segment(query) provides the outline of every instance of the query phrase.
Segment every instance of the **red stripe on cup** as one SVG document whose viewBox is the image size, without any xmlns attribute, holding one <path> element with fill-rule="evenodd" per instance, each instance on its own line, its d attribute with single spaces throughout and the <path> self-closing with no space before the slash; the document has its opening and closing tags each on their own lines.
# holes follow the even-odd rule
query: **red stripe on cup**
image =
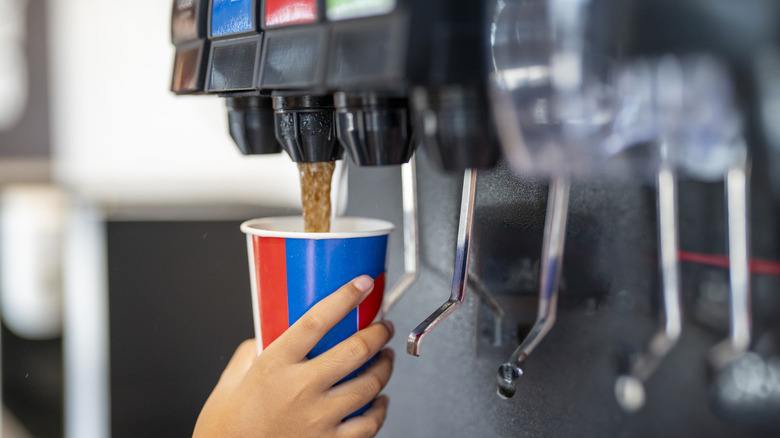
<svg viewBox="0 0 780 438">
<path fill-rule="evenodd" d="M 364 299 L 364 301 L 358 306 L 358 330 L 362 329 L 370 325 L 376 317 L 382 304 L 385 286 L 385 274 L 383 273 L 374 280 L 374 288 L 370 295 Z"/>
<path fill-rule="evenodd" d="M 265 348 L 281 335 L 289 326 L 287 294 L 287 283 L 285 239 L 254 236 L 255 267 L 257 275 L 257 288 L 259 313 L 263 348 Z"/>
</svg>

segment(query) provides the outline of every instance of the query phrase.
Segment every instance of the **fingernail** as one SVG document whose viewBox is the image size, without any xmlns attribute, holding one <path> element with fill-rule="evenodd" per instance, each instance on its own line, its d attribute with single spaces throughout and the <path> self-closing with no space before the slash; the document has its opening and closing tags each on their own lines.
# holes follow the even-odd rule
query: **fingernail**
<svg viewBox="0 0 780 438">
<path fill-rule="evenodd" d="M 392 361 L 395 357 L 394 349 L 393 351 L 391 348 L 387 348 L 384 350 L 384 354 Z"/>
<path fill-rule="evenodd" d="M 366 275 L 362 275 L 353 281 L 353 285 L 365 296 L 369 294 L 373 288 L 374 282 L 370 276 Z"/>
<path fill-rule="evenodd" d="M 389 331 L 390 331 L 391 337 L 392 338 L 395 332 L 394 325 L 391 321 L 387 320 L 384 320 L 383 322 L 386 326 Z"/>
</svg>

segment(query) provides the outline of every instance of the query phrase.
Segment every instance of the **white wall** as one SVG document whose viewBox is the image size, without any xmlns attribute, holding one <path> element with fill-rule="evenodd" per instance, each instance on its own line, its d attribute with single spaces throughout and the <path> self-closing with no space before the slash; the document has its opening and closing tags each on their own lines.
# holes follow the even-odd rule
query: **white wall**
<svg viewBox="0 0 780 438">
<path fill-rule="evenodd" d="M 100 202 L 127 204 L 184 204 L 233 203 L 297 208 L 300 203 L 299 184 L 295 167 L 286 154 L 251 157 L 242 157 L 228 134 L 224 100 L 213 96 L 176 97 L 169 90 L 174 50 L 169 41 L 171 0 L 52 0 L 49 4 L 49 22 L 52 137 L 56 180 Z"/>
</svg>

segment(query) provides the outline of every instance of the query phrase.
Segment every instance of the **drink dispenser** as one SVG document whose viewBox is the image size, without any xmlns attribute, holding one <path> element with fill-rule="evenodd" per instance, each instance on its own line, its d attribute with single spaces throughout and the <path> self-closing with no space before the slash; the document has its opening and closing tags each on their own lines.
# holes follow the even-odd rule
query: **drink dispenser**
<svg viewBox="0 0 780 438">
<path fill-rule="evenodd" d="M 387 44 L 384 32 L 391 31 L 400 37 L 408 21 L 406 13 L 392 1 L 329 2 L 310 0 L 269 0 L 264 2 L 248 0 L 176 0 L 173 7 L 172 40 L 177 49 L 171 90 L 178 94 L 215 94 L 226 99 L 230 134 L 243 155 L 268 154 L 284 151 L 297 163 L 329 162 L 341 159 L 345 148 L 358 166 L 402 165 L 404 236 L 404 273 L 386 295 L 384 311 L 388 311 L 416 279 L 418 270 L 416 189 L 410 117 L 403 81 L 398 81 L 400 63 L 366 63 L 364 56 L 379 56 L 378 61 L 393 53 L 402 60 L 405 54 L 397 52 L 406 39 L 396 37 L 393 44 Z M 367 29 L 373 30 L 373 38 L 364 38 Z M 352 18 L 370 17 L 355 23 Z"/>
<path fill-rule="evenodd" d="M 484 4 L 469 2 L 382 0 L 315 1 L 311 0 L 226 1 L 174 0 L 171 38 L 176 48 L 172 89 L 176 94 L 215 94 L 226 98 L 231 135 L 243 153 L 277 153 L 278 145 L 269 138 L 270 127 L 274 127 L 278 141 L 295 162 L 339 159 L 343 144 L 357 165 L 395 165 L 408 162 L 417 143 L 436 143 L 429 151 L 444 170 L 492 166 L 498 158 L 497 150 L 486 138 L 490 136 L 487 100 L 484 91 L 484 49 L 477 38 L 483 32 Z M 413 143 L 412 124 L 421 129 Z M 416 115 L 413 122 L 409 101 L 411 95 Z"/>
<path fill-rule="evenodd" d="M 551 176 L 551 202 L 568 192 L 568 178 L 599 174 L 621 179 L 656 175 L 662 305 L 659 328 L 646 349 L 615 382 L 616 401 L 628 412 L 636 411 L 645 403 L 645 384 L 680 338 L 683 320 L 679 258 L 677 174 L 700 179 L 725 181 L 727 189 L 730 265 L 731 337 L 711 350 L 710 361 L 717 371 L 744 354 L 750 343 L 750 288 L 748 263 L 749 245 L 747 191 L 749 161 L 732 70 L 739 62 L 716 35 L 703 35 L 713 30 L 706 26 L 688 28 L 685 19 L 673 25 L 665 14 L 687 12 L 690 20 L 725 10 L 687 10 L 671 3 L 635 1 L 630 9 L 622 2 L 602 1 L 548 0 L 497 2 L 491 36 L 494 64 L 491 80 L 493 105 L 505 153 L 515 171 Z M 516 381 L 522 374 L 521 365 L 554 324 L 559 273 L 566 213 L 565 200 L 557 212 L 553 201 L 548 208 L 537 324 L 507 363 L 499 369 L 499 394 L 513 396 Z M 640 24 L 629 33 L 622 23 L 648 23 L 648 16 L 658 19 L 645 29 Z M 752 30 L 747 39 L 767 40 L 762 30 Z"/>
<path fill-rule="evenodd" d="M 645 404 L 645 385 L 681 337 L 683 329 L 677 186 L 679 177 L 726 182 L 727 202 L 731 325 L 729 338 L 711 351 L 709 364 L 717 377 L 748 354 L 751 343 L 748 192 L 751 156 L 764 145 L 747 139 L 777 139 L 771 124 L 742 123 L 757 112 L 767 120 L 778 97 L 773 58 L 748 59 L 745 47 L 761 46 L 777 53 L 780 9 L 772 0 L 749 0 L 750 6 L 767 16 L 743 21 L 727 0 L 679 3 L 673 0 L 424 0 L 174 0 L 171 37 L 176 49 L 172 89 L 176 94 L 217 95 L 226 99 L 230 133 L 243 154 L 269 154 L 284 150 L 296 163 L 340 160 L 345 150 L 357 166 L 401 165 L 404 227 L 404 275 L 386 296 L 386 312 L 415 281 L 419 271 L 415 154 L 420 149 L 437 170 L 464 173 L 450 297 L 409 335 L 406 352 L 419 356 L 422 339 L 462 303 L 468 286 L 481 295 L 499 323 L 503 311 L 478 281 L 468 279 L 478 171 L 495 167 L 501 153 L 514 175 L 549 179 L 535 323 L 505 364 L 498 366 L 498 394 L 505 398 L 513 397 L 526 360 L 552 328 L 556 320 L 572 181 L 607 178 L 614 184 L 637 180 L 656 187 L 659 281 L 658 327 L 642 352 L 613 376 L 616 402 L 625 412 L 636 412 Z M 724 416 L 735 415 L 722 387 L 716 387 L 714 398 Z M 759 100 L 746 84 L 763 91 Z"/>
<path fill-rule="evenodd" d="M 413 154 L 416 144 L 423 144 L 432 161 L 442 170 L 466 171 L 459 249 L 453 292 L 462 302 L 468 264 L 468 243 L 476 184 L 476 169 L 492 167 L 499 157 L 491 122 L 484 73 L 488 59 L 484 36 L 487 10 L 483 2 L 455 1 L 367 0 L 323 1 L 306 0 L 230 1 L 175 0 L 173 18 L 173 41 L 177 48 L 172 90 L 179 94 L 216 94 L 226 98 L 231 135 L 243 154 L 267 154 L 285 150 L 295 162 L 331 161 L 341 158 L 344 148 L 358 166 L 402 165 L 404 208 L 405 274 L 397 288 L 388 292 L 387 310 L 417 276 L 416 198 Z"/>
</svg>

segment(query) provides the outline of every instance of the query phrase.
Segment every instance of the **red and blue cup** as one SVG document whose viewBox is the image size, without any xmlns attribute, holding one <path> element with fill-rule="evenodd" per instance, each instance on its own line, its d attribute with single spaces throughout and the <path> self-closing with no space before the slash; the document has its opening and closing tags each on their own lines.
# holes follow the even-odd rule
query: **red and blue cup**
<svg viewBox="0 0 780 438">
<path fill-rule="evenodd" d="M 259 354 L 316 303 L 360 275 L 368 275 L 374 278 L 374 288 L 370 295 L 325 335 L 306 357 L 312 358 L 326 351 L 372 323 L 380 312 L 384 294 L 388 235 L 395 228 L 391 222 L 375 219 L 342 217 L 331 219 L 331 233 L 305 233 L 302 216 L 253 219 L 242 224 L 241 229 L 247 236 L 255 333 Z M 350 374 L 345 380 L 357 375 L 362 368 Z"/>
</svg>

